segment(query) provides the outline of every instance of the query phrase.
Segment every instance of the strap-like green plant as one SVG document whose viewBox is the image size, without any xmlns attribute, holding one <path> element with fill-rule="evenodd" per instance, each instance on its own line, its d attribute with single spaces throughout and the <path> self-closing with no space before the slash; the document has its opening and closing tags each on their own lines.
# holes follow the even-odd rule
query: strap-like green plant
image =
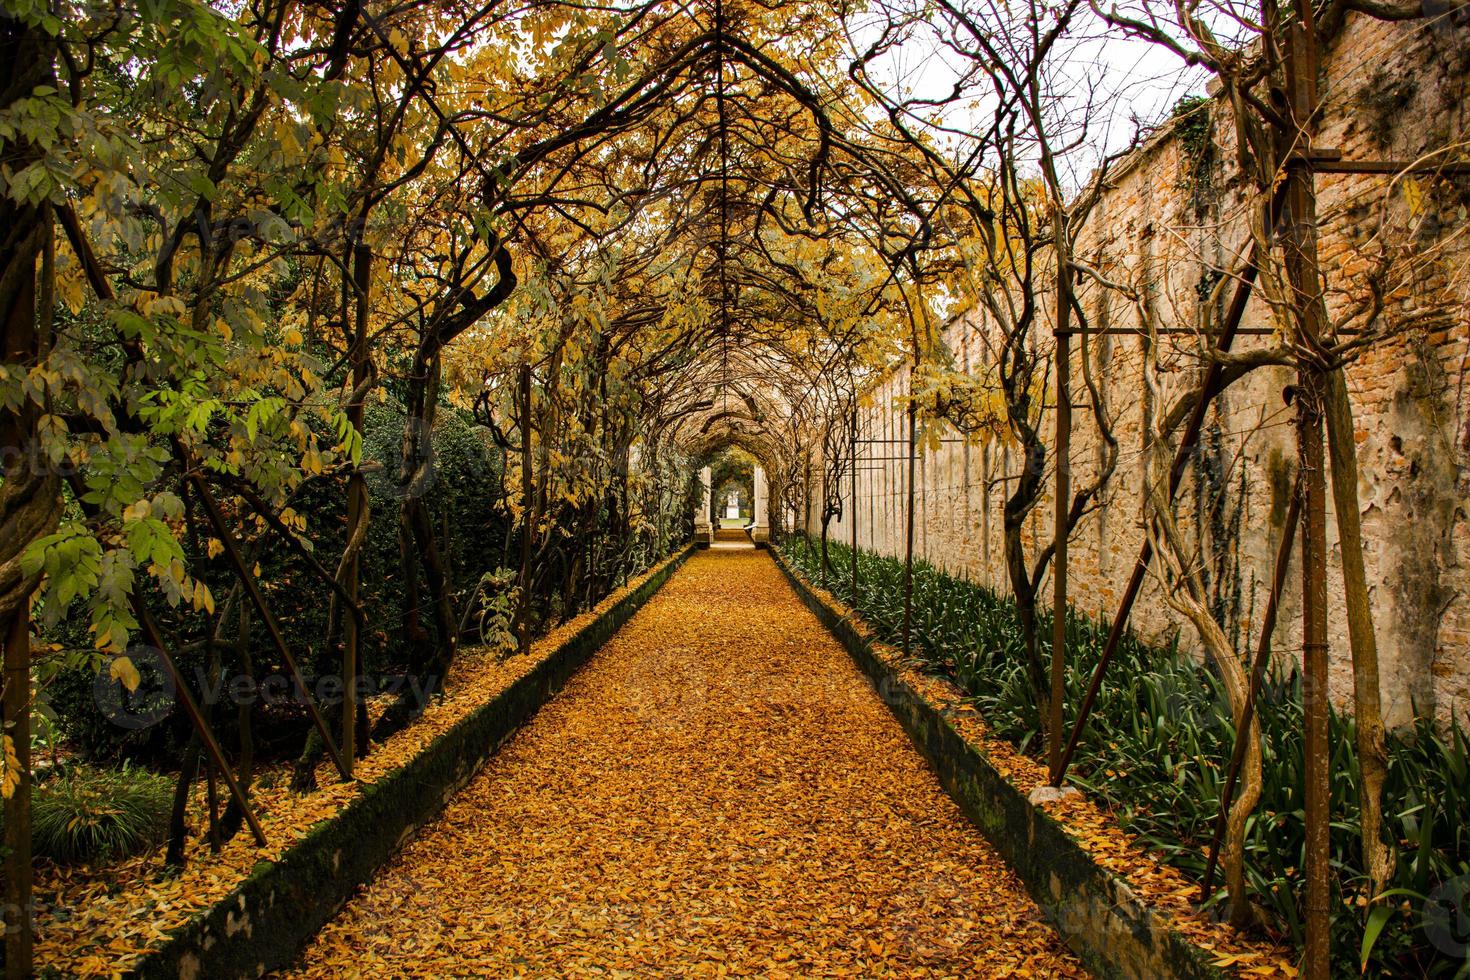
<svg viewBox="0 0 1470 980">
<path fill-rule="evenodd" d="M 1333 945 L 1362 955 L 1339 957 L 1343 975 L 1465 977 L 1467 945 L 1444 916 L 1456 914 L 1470 885 L 1470 741 L 1458 723 L 1441 730 L 1430 718 L 1390 738 L 1386 820 L 1400 847 L 1390 890 L 1370 896 L 1358 833 L 1359 771 L 1352 717 L 1333 712 L 1331 718 L 1334 891 Z M 1215 672 L 1175 646 L 1156 648 L 1131 637 L 1122 643 L 1079 747 L 1073 780 L 1117 813 L 1120 823 L 1168 863 L 1195 877 L 1201 876 L 1234 738 L 1229 706 Z M 914 652 L 926 669 L 950 678 L 969 695 L 992 731 L 1026 751 L 1040 751 L 1039 720 L 1026 674 L 1021 629 L 1010 601 L 983 587 L 916 560 L 913 585 Z M 1271 675 L 1256 705 L 1263 733 L 1264 784 L 1246 841 L 1246 873 L 1255 901 L 1282 937 L 1301 943 L 1304 844 L 1301 691 L 1298 677 Z M 902 560 L 860 551 L 858 595 L 845 576 L 828 577 L 830 588 L 891 644 L 899 638 L 902 619 Z M 1076 704 L 1097 660 L 1108 626 L 1069 611 L 1067 704 Z M 820 557 L 809 541 L 793 537 L 782 554 L 807 580 L 816 582 Z M 832 543 L 834 566 L 848 568 L 847 546 Z M 1050 637 L 1049 614 L 1040 634 Z"/>
<path fill-rule="evenodd" d="M 118 860 L 150 848 L 162 840 L 166 830 L 172 789 L 168 780 L 134 767 L 108 771 L 78 766 L 37 785 L 33 801 L 33 835 L 35 854 L 60 863 L 103 863 Z"/>
</svg>

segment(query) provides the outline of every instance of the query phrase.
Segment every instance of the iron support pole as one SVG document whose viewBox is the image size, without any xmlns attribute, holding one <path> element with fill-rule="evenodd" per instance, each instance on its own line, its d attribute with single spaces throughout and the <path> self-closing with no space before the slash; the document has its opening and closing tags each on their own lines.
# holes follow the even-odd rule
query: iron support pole
<svg viewBox="0 0 1470 980">
<path fill-rule="evenodd" d="M 1321 370 L 1305 364 L 1299 374 L 1298 436 L 1302 471 L 1305 478 L 1302 561 L 1303 585 L 1303 687 L 1305 804 L 1306 936 L 1304 955 L 1304 980 L 1328 980 L 1330 969 L 1330 754 L 1328 723 L 1328 667 L 1326 571 L 1325 495 Z"/>
<path fill-rule="evenodd" d="M 1275 561 L 1272 583 L 1263 615 L 1259 642 L 1251 670 L 1246 698 L 1241 715 L 1236 724 L 1236 736 L 1226 780 L 1222 790 L 1220 811 L 1216 821 L 1199 897 L 1201 903 L 1208 901 L 1213 889 L 1213 880 L 1225 832 L 1229 812 L 1247 746 L 1247 734 L 1253 720 L 1256 700 L 1270 656 L 1271 642 L 1277 619 L 1280 598 L 1287 580 L 1290 558 L 1302 510 L 1302 485 L 1300 475 L 1293 490 Z"/>
<path fill-rule="evenodd" d="M 858 516 L 857 438 L 858 432 L 858 413 L 854 404 L 850 420 L 852 435 L 851 449 L 850 498 L 850 565 L 851 605 L 856 606 L 858 595 L 858 560 L 857 556 L 858 542 L 857 522 Z"/>
<path fill-rule="evenodd" d="M 906 547 L 904 585 L 903 650 L 905 657 L 910 653 L 912 618 L 912 594 L 915 492 L 916 408 L 912 401 L 912 384 L 910 384 L 910 400 L 907 411 L 908 419 L 908 437 L 909 449 L 907 471 Z"/>
<path fill-rule="evenodd" d="M 523 530 L 519 582 L 520 592 L 518 606 L 517 640 L 520 653 L 527 653 L 530 647 L 529 603 L 534 519 L 533 483 L 531 458 L 532 442 L 532 416 L 531 369 L 529 364 L 522 364 L 520 371 L 519 384 L 522 452 L 521 457 L 522 507 Z"/>
<path fill-rule="evenodd" d="M 1070 447 L 1072 420 L 1070 358 L 1071 272 L 1060 230 L 1061 219 L 1059 216 L 1056 359 L 1057 384 L 1056 405 L 1056 450 L 1054 495 L 1053 620 L 1047 734 L 1049 768 L 1057 772 L 1061 763 L 1064 695 L 1065 691 L 1066 615 L 1068 600 L 1068 547 L 1071 486 Z"/>
<path fill-rule="evenodd" d="M 367 346 L 372 251 L 369 245 L 361 240 L 354 249 L 354 267 L 355 307 L 353 353 L 353 400 L 346 410 L 348 419 L 360 436 L 364 428 L 365 411 L 363 386 L 370 377 Z M 344 625 L 342 726 L 341 733 L 342 756 L 351 777 L 359 747 L 356 741 L 356 724 L 358 701 L 357 680 L 363 624 L 353 609 L 348 609 Z M 363 522 L 368 519 L 370 507 L 365 479 L 359 464 L 354 466 L 347 485 L 347 546 L 351 547 Z M 347 602 L 355 606 L 358 602 L 360 589 L 361 546 L 354 551 L 346 571 Z"/>
<path fill-rule="evenodd" d="M 1153 554 L 1151 543 L 1145 539 L 1113 619 L 1109 634 L 1080 706 L 1058 764 L 1050 772 L 1050 785 L 1059 787 L 1065 777 L 1100 689 L 1102 680 L 1121 640 Z M 1183 432 L 1171 469 L 1169 483 L 1169 500 L 1176 493 L 1186 467 L 1195 450 L 1209 406 L 1222 388 L 1223 366 L 1219 360 L 1212 360 L 1207 366 L 1199 397 Z M 1216 347 L 1221 353 L 1229 350 L 1237 333 L 1263 258 L 1260 243 L 1254 243 L 1224 318 Z M 1268 210 L 1267 233 L 1275 226 L 1285 201 L 1285 188 L 1277 188 Z"/>
<path fill-rule="evenodd" d="M 1318 253 L 1313 177 L 1309 164 L 1299 158 L 1286 167 L 1288 221 L 1283 250 L 1298 331 L 1297 430 L 1301 477 L 1304 481 L 1302 561 L 1303 589 L 1303 725 L 1306 895 L 1303 973 L 1305 980 L 1329 980 L 1331 966 L 1330 907 L 1330 764 L 1326 569 L 1326 503 L 1323 416 L 1325 377 L 1320 345 L 1327 326 Z M 1313 7 L 1310 0 L 1295 0 L 1296 14 L 1287 36 L 1286 82 L 1294 131 L 1281 133 L 1283 148 L 1310 145 L 1317 104 L 1317 56 Z"/>
</svg>

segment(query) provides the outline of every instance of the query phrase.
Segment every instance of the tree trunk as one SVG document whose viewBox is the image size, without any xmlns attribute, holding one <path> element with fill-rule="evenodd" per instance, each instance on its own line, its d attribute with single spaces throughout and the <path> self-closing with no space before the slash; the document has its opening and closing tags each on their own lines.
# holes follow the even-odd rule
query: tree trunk
<svg viewBox="0 0 1470 980">
<path fill-rule="evenodd" d="M 432 595 L 438 641 L 432 648 L 432 652 L 421 662 L 425 678 L 424 693 L 437 691 L 453 658 L 456 646 L 457 632 L 450 597 L 450 581 L 434 535 L 431 516 L 420 498 L 412 502 L 409 511 L 412 531 L 421 559 L 427 585 Z"/>
<path fill-rule="evenodd" d="M 176 784 L 172 802 L 165 862 L 169 867 L 182 868 L 186 862 L 187 846 L 187 810 L 190 788 L 197 772 L 201 750 L 199 738 L 195 734 L 190 740 L 185 750 Z"/>
<path fill-rule="evenodd" d="M 1381 691 L 1375 633 L 1366 580 L 1357 489 L 1358 470 L 1353 419 L 1344 373 L 1340 367 L 1326 374 L 1324 412 L 1329 443 L 1332 493 L 1341 551 L 1345 601 L 1353 666 L 1357 743 L 1361 780 L 1360 818 L 1364 861 L 1370 879 L 1371 899 L 1386 889 L 1394 866 L 1394 856 L 1382 833 L 1382 797 L 1388 762 L 1381 706 Z"/>
<path fill-rule="evenodd" d="M 401 576 L 400 589 L 403 595 L 404 607 L 400 630 L 400 637 L 408 658 L 430 640 L 422 626 L 419 608 L 422 603 L 419 580 L 419 564 L 413 552 L 412 535 L 409 516 L 406 508 L 400 508 L 397 523 L 397 540 L 399 548 L 399 564 Z"/>
<path fill-rule="evenodd" d="M 237 780 L 243 794 L 248 797 L 253 779 L 254 754 L 253 719 L 254 706 L 249 699 L 242 699 L 237 709 L 238 727 L 238 747 Z M 242 602 L 238 614 L 238 635 L 236 641 L 239 652 L 242 674 L 254 683 L 255 674 L 250 644 L 251 616 L 248 606 Z M 233 796 L 227 803 L 221 823 L 221 830 L 226 840 L 232 839 L 239 831 L 243 824 L 245 814 Z"/>
<path fill-rule="evenodd" d="M 1038 710 L 1038 724 L 1044 736 L 1048 734 L 1050 681 L 1047 666 L 1040 655 L 1036 592 L 1026 568 L 1022 530 L 1024 514 L 1013 519 L 1010 504 L 1008 500 L 1004 531 L 1005 556 L 1009 579 L 1022 631 L 1028 680 L 1035 696 Z"/>
<path fill-rule="evenodd" d="M 28 402 L 0 413 L 0 447 L 4 447 L 3 479 L 0 483 L 0 642 L 3 646 L 4 689 L 0 701 L 6 735 L 12 742 L 16 771 L 5 774 L 14 780 L 12 791 L 4 798 L 4 906 L 6 977 L 25 977 L 33 973 L 31 904 L 30 643 L 30 599 L 39 579 L 21 569 L 21 557 L 32 542 L 52 532 L 60 519 L 59 477 L 47 464 L 37 440 L 38 407 Z M 0 352 L 6 365 L 32 366 L 45 354 L 36 316 L 36 265 L 50 233 L 50 206 L 22 205 L 0 194 Z M 7 109 L 53 77 L 54 41 L 18 20 L 0 21 L 0 109 Z M 17 172 L 42 155 L 39 149 L 23 140 L 7 148 L 7 164 Z"/>
<path fill-rule="evenodd" d="M 1032 687 L 1039 713 L 1039 726 L 1045 736 L 1050 715 L 1050 682 L 1048 668 L 1041 658 L 1036 612 L 1037 587 L 1029 570 L 1023 537 L 1024 523 L 1039 499 L 1046 465 L 1046 449 L 1028 419 L 1029 399 L 1023 397 L 1014 399 L 1009 412 L 1012 429 L 1022 444 L 1022 468 L 1015 481 L 1015 488 L 1006 501 L 1003 513 L 1004 557 L 1008 579 L 1021 621 L 1027 664 L 1028 679 Z"/>
</svg>

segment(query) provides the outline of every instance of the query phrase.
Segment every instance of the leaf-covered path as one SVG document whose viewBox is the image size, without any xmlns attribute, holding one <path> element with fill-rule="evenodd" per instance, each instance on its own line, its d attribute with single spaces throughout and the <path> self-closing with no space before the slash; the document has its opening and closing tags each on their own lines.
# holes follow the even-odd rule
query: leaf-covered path
<svg viewBox="0 0 1470 980">
<path fill-rule="evenodd" d="M 697 554 L 375 880 L 323 929 L 298 966 L 300 976 L 655 976 L 1068 977 L 1085 975 L 1000 859 L 949 799 L 844 651 L 797 600 L 768 556 L 753 550 L 716 550 Z"/>
</svg>

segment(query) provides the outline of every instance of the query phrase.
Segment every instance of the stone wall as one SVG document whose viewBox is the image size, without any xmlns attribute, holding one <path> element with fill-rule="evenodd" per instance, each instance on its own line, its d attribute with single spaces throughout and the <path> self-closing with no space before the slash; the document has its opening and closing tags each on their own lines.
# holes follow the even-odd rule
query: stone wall
<svg viewBox="0 0 1470 980">
<path fill-rule="evenodd" d="M 1325 175 L 1317 176 L 1323 259 L 1334 320 L 1348 322 L 1383 255 L 1393 266 L 1379 320 L 1400 331 L 1367 351 L 1346 369 L 1355 415 L 1365 556 L 1381 657 L 1386 720 L 1402 725 L 1417 712 L 1464 716 L 1470 705 L 1470 227 L 1470 179 L 1442 181 Z M 1208 268 L 1225 266 L 1245 248 L 1247 205 L 1235 174 L 1233 129 L 1225 106 L 1212 102 L 1208 130 L 1177 125 L 1155 137 L 1118 170 L 1078 250 L 1079 258 L 1148 292 L 1164 327 L 1198 324 L 1214 280 Z M 1209 416 L 1203 443 L 1180 492 L 1181 514 L 1191 521 L 1213 603 L 1239 649 L 1249 648 L 1262 610 L 1295 469 L 1293 414 L 1282 398 L 1294 372 L 1267 366 L 1229 387 Z M 1338 148 L 1348 160 L 1409 160 L 1447 145 L 1466 153 L 1470 29 L 1455 22 L 1388 24 L 1353 15 L 1342 37 L 1323 57 L 1324 123 L 1318 146 Z M 1084 612 L 1110 616 L 1139 550 L 1145 421 L 1155 398 L 1143 385 L 1141 336 L 1092 337 L 1101 395 L 1120 443 L 1120 461 L 1100 507 L 1075 531 L 1070 566 L 1072 599 Z M 916 555 L 1006 592 L 1001 517 L 1019 454 L 1002 440 L 968 443 L 949 432 L 937 451 L 922 451 L 918 466 L 914 548 Z M 868 392 L 860 418 L 862 446 L 856 513 L 859 545 L 890 554 L 904 553 L 906 427 L 900 399 L 908 382 L 902 369 Z M 1329 527 L 1329 587 L 1334 696 L 1350 698 L 1351 676 L 1335 528 Z M 1196 383 L 1201 366 L 1195 334 L 1163 337 L 1160 398 L 1167 400 Z M 1162 640 L 1178 632 L 1186 646 L 1197 639 L 1163 600 L 1151 577 L 1131 619 L 1141 634 Z M 973 313 L 950 324 L 945 338 L 956 365 L 984 377 L 987 322 Z M 1083 298 L 1094 328 L 1137 327 L 1133 306 L 1118 296 L 1088 287 Z M 1095 474 L 1102 451 L 1087 408 L 1074 412 L 1074 483 Z M 1300 580 L 1294 569 L 1274 641 L 1278 656 L 1300 656 Z M 1026 539 L 1031 551 L 1051 537 L 1052 502 L 1043 498 L 1029 517 Z M 1271 327 L 1271 309 L 1257 296 L 1243 321 L 1248 328 Z M 836 540 L 849 541 L 851 512 L 829 529 Z M 1273 341 L 1253 334 L 1237 342 L 1236 350 L 1252 350 Z M 1075 403 L 1086 402 L 1078 364 L 1074 363 Z M 1042 422 L 1051 449 L 1053 420 Z"/>
</svg>

